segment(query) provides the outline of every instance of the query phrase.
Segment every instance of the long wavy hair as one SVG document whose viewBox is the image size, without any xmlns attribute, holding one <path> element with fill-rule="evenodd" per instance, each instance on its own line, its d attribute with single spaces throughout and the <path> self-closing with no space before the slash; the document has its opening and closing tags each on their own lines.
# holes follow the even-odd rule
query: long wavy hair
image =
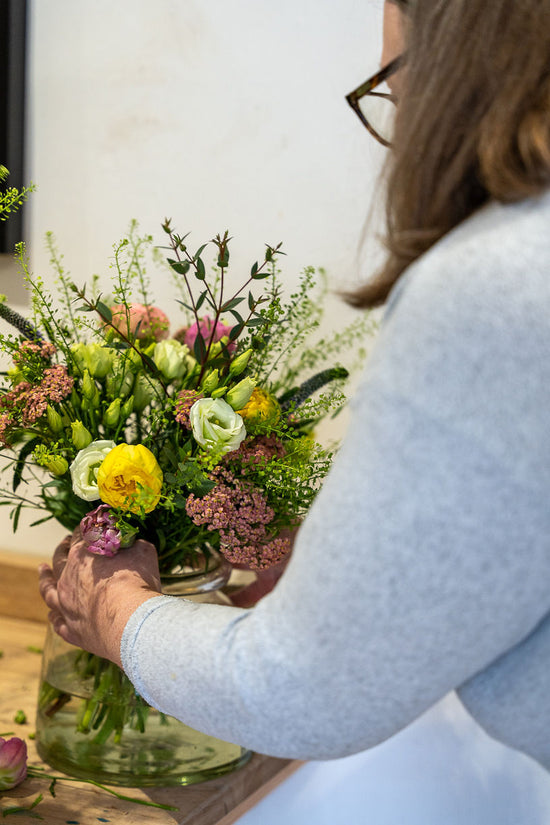
<svg viewBox="0 0 550 825">
<path fill-rule="evenodd" d="M 361 308 L 383 304 L 403 271 L 448 232 L 489 200 L 512 202 L 540 194 L 550 185 L 550 0 L 398 0 L 406 15 L 407 61 L 403 73 L 393 146 L 388 157 L 385 242 L 389 254 L 380 272 L 363 287 L 346 296 L 349 302 Z"/>
</svg>

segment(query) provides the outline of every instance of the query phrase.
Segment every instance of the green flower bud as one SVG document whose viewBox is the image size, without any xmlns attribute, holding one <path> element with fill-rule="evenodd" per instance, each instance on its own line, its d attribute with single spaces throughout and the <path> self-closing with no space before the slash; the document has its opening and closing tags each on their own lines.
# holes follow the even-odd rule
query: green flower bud
<svg viewBox="0 0 550 825">
<path fill-rule="evenodd" d="M 230 374 L 235 375 L 235 376 L 241 374 L 246 368 L 250 359 L 252 353 L 252 349 L 248 349 L 242 353 L 235 358 L 231 363 L 229 369 Z"/>
<path fill-rule="evenodd" d="M 204 394 L 208 395 L 212 393 L 217 387 L 219 382 L 219 373 L 217 369 L 209 371 L 201 383 L 201 390 Z"/>
<path fill-rule="evenodd" d="M 73 389 L 71 392 L 70 400 L 71 404 L 74 409 L 79 409 L 81 405 L 81 399 L 73 387 Z"/>
<path fill-rule="evenodd" d="M 112 399 L 119 398 L 125 399 L 132 391 L 134 384 L 134 373 L 130 370 L 130 365 L 119 360 L 114 362 L 113 368 L 111 372 L 106 378 L 106 388 L 108 397 Z"/>
<path fill-rule="evenodd" d="M 214 398 L 219 398 L 223 396 L 227 391 L 227 387 L 223 386 L 222 387 L 218 387 L 218 388 L 211 392 L 211 397 Z"/>
<path fill-rule="evenodd" d="M 81 343 L 83 342 L 72 345 L 71 352 L 73 359 L 79 370 L 83 373 L 88 370 L 91 376 L 98 379 L 105 378 L 112 368 L 114 354 L 112 350 L 108 347 L 103 346 L 97 343 Z"/>
<path fill-rule="evenodd" d="M 155 351 L 156 343 L 157 342 L 153 341 L 145 347 L 143 347 L 143 343 L 141 341 L 141 346 L 140 348 L 143 353 L 148 356 L 152 358 Z"/>
<path fill-rule="evenodd" d="M 126 351 L 125 355 L 125 359 L 127 363 L 130 368 L 136 370 L 142 367 L 142 359 L 140 353 L 135 349 L 131 348 Z"/>
<path fill-rule="evenodd" d="M 250 377 L 246 377 L 229 390 L 225 398 L 226 402 L 235 410 L 240 410 L 247 404 L 250 399 L 255 388 L 255 382 Z"/>
<path fill-rule="evenodd" d="M 24 380 L 24 375 L 18 367 L 14 367 L 7 370 L 7 375 L 11 382 L 12 386 L 16 386 Z"/>
<path fill-rule="evenodd" d="M 221 342 L 217 341 L 212 344 L 212 345 L 209 352 L 209 360 L 211 360 L 218 356 L 222 351 L 222 347 Z"/>
<path fill-rule="evenodd" d="M 46 413 L 48 425 L 51 430 L 54 434 L 61 432 L 63 429 L 63 421 L 60 415 L 52 406 L 48 404 Z"/>
<path fill-rule="evenodd" d="M 71 424 L 72 432 L 72 441 L 76 449 L 79 450 L 83 449 L 91 443 L 93 439 L 90 433 L 81 421 L 76 421 Z"/>
<path fill-rule="evenodd" d="M 162 387 L 156 380 L 141 372 L 136 378 L 134 389 L 134 396 L 133 408 L 135 412 L 140 413 L 162 393 Z"/>
<path fill-rule="evenodd" d="M 61 456 L 53 456 L 42 459 L 42 464 L 53 476 L 63 476 L 67 471 L 69 466 L 67 460 Z"/>
<path fill-rule="evenodd" d="M 168 382 L 183 377 L 187 371 L 188 367 L 187 358 L 189 354 L 189 348 L 185 345 L 174 339 L 163 340 L 155 344 L 153 358 L 155 364 L 163 376 Z"/>
<path fill-rule="evenodd" d="M 134 397 L 132 394 L 124 403 L 121 408 L 121 420 L 124 421 L 130 416 L 134 409 Z"/>
<path fill-rule="evenodd" d="M 82 392 L 84 397 L 90 401 L 94 400 L 96 396 L 97 392 L 97 388 L 94 381 L 91 377 L 89 371 L 85 368 L 82 380 Z"/>
<path fill-rule="evenodd" d="M 103 422 L 105 426 L 115 428 L 118 424 L 120 419 L 121 409 L 121 399 L 119 398 L 114 399 L 106 410 L 103 416 Z"/>
</svg>

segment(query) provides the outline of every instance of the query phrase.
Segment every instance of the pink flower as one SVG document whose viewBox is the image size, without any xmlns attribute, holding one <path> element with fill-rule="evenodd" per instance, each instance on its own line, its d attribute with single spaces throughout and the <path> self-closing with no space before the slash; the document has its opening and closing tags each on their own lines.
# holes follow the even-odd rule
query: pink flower
<svg viewBox="0 0 550 825">
<path fill-rule="evenodd" d="M 207 346 L 210 340 L 214 323 L 212 317 L 206 316 L 201 319 L 200 324 L 195 323 L 186 330 L 183 341 L 189 348 L 192 351 L 199 330 Z M 222 337 L 228 337 L 232 327 L 218 321 L 216 324 L 212 343 L 219 341 Z M 231 342 L 227 344 L 229 352 L 234 352 L 237 346 L 236 342 Z"/>
<path fill-rule="evenodd" d="M 116 525 L 116 521 L 108 505 L 102 504 L 88 514 L 81 520 L 80 527 L 82 538 L 88 545 L 87 550 L 94 554 L 111 557 L 117 554 L 121 546 L 121 534 Z"/>
<path fill-rule="evenodd" d="M 237 449 L 225 457 L 225 463 L 233 463 L 241 459 L 243 467 L 254 465 L 267 464 L 270 460 L 284 458 L 285 454 L 285 450 L 282 441 L 275 436 L 267 436 L 263 435 L 246 439 Z"/>
<path fill-rule="evenodd" d="M 44 370 L 42 381 L 40 385 L 30 388 L 27 394 L 25 407 L 22 418 L 23 426 L 29 426 L 38 420 L 46 411 L 49 402 L 60 402 L 70 395 L 74 384 L 74 379 L 68 375 L 66 367 L 61 365 L 55 365 Z"/>
<path fill-rule="evenodd" d="M 191 429 L 191 426 L 189 416 L 190 409 L 197 400 L 203 397 L 201 393 L 191 389 L 181 390 L 176 397 L 175 410 L 175 417 L 176 421 L 187 429 Z"/>
<path fill-rule="evenodd" d="M 27 775 L 27 750 L 26 743 L 22 740 L 16 737 L 6 740 L 0 737 L 0 791 L 7 790 L 13 788 L 24 780 Z"/>
<path fill-rule="evenodd" d="M 157 307 L 147 306 L 137 303 L 131 303 L 127 309 L 123 304 L 114 305 L 111 309 L 112 313 L 112 324 L 119 332 L 125 335 L 129 332 L 133 335 L 137 335 L 138 339 L 152 338 L 157 341 L 167 338 L 169 333 L 169 320 L 165 313 Z"/>
<path fill-rule="evenodd" d="M 26 361 L 29 356 L 37 355 L 46 360 L 50 360 L 56 351 L 55 347 L 51 343 L 43 341 L 40 344 L 26 340 L 21 343 L 18 350 L 13 353 L 13 360 L 16 365 L 20 365 Z"/>
<path fill-rule="evenodd" d="M 23 380 L 0 398 L 0 410 L 9 414 L 12 425 L 22 423 L 25 428 L 32 425 L 46 413 L 47 406 L 51 402 L 58 403 L 66 398 L 71 393 L 75 380 L 67 374 L 66 366 L 55 365 L 45 369 L 40 383 L 34 386 Z M 2 434 L 0 440 L 5 440 L 4 434 L 9 421 L 4 418 L 0 427 Z"/>
<path fill-rule="evenodd" d="M 14 422 L 13 422 L 11 414 L 7 412 L 2 412 L 0 415 L 0 444 L 4 446 L 8 446 L 7 435 L 7 431 Z"/>
<path fill-rule="evenodd" d="M 264 493 L 258 488 L 237 479 L 228 471 L 218 467 L 213 474 L 220 480 L 211 491 L 202 497 L 191 494 L 187 497 L 186 512 L 197 526 L 206 526 L 207 530 L 220 532 L 220 551 L 229 562 L 236 564 L 244 564 L 253 569 L 263 569 L 279 562 L 290 552 L 292 542 L 287 538 L 274 538 L 268 528 L 274 517 L 274 511 L 268 504 Z"/>
<path fill-rule="evenodd" d="M 289 555 L 291 548 L 290 540 L 286 538 L 275 538 L 262 544 L 256 544 L 222 543 L 220 546 L 220 551 L 228 561 L 234 564 L 243 565 L 251 569 L 263 570 L 281 562 Z"/>
</svg>

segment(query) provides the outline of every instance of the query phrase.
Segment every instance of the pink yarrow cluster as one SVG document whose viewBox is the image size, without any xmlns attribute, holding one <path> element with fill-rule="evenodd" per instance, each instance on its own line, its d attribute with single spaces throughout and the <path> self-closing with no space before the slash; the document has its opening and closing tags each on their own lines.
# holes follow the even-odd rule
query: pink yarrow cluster
<svg viewBox="0 0 550 825">
<path fill-rule="evenodd" d="M 233 463 L 239 459 L 243 465 L 252 465 L 265 464 L 274 459 L 282 459 L 285 455 L 285 450 L 281 439 L 276 436 L 271 435 L 269 436 L 259 436 L 245 440 L 241 444 L 238 449 L 230 453 L 226 457 L 226 461 Z"/>
<path fill-rule="evenodd" d="M 262 491 L 252 485 L 236 480 L 229 471 L 218 469 L 217 473 L 221 480 L 211 491 L 200 499 L 192 494 L 187 498 L 186 512 L 197 526 L 205 525 L 209 531 L 220 531 L 220 550 L 227 560 L 233 563 L 244 564 L 255 569 L 265 568 L 280 561 L 290 550 L 290 540 L 280 538 L 270 538 L 267 527 L 273 520 L 274 512 L 268 504 Z"/>
<path fill-rule="evenodd" d="M 87 550 L 94 554 L 111 557 L 117 554 L 121 546 L 121 534 L 116 525 L 116 521 L 108 505 L 102 504 L 88 514 L 81 520 L 80 527 L 82 538 L 88 545 Z"/>
<path fill-rule="evenodd" d="M 0 399 L 0 443 L 6 444 L 5 434 L 7 429 L 20 423 L 25 427 L 29 427 L 45 414 L 48 404 L 52 402 L 59 403 L 70 395 L 74 385 L 74 379 L 67 374 L 66 366 L 56 365 L 45 369 L 40 384 L 33 386 L 26 381 L 22 381 Z"/>
<path fill-rule="evenodd" d="M 185 389 L 178 393 L 175 404 L 175 420 L 189 430 L 191 426 L 190 424 L 189 413 L 192 406 L 198 399 L 203 398 L 203 394 L 191 389 Z"/>
<path fill-rule="evenodd" d="M 17 351 L 16 349 L 12 355 L 14 364 L 19 365 L 24 362 L 28 355 L 37 355 L 46 360 L 50 360 L 56 350 L 53 344 L 44 341 L 39 343 L 30 341 L 22 341 Z"/>
</svg>

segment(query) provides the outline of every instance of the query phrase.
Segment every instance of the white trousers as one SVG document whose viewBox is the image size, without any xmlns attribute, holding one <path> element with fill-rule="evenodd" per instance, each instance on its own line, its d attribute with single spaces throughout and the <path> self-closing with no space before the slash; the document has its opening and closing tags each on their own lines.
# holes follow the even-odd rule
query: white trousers
<svg viewBox="0 0 550 825">
<path fill-rule="evenodd" d="M 345 758 L 328 762 L 312 762 L 305 765 L 237 821 L 238 825 L 382 825 L 550 825 L 550 774 L 533 760 L 491 739 L 470 716 L 453 692 L 406 729 L 376 748 Z"/>
</svg>

